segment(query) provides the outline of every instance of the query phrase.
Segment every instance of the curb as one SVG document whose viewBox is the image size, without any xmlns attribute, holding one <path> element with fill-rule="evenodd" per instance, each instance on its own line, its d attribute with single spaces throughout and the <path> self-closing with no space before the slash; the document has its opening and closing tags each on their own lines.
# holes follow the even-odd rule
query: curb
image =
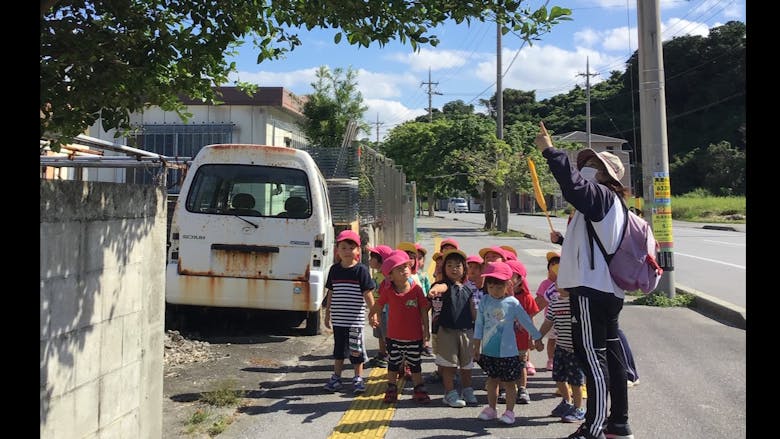
<svg viewBox="0 0 780 439">
<path fill-rule="evenodd" d="M 675 290 L 679 293 L 685 293 L 694 296 L 693 303 L 688 307 L 706 316 L 729 325 L 742 329 L 746 329 L 746 309 L 685 286 L 677 284 Z"/>
<path fill-rule="evenodd" d="M 709 225 L 705 225 L 701 228 L 705 229 L 714 230 L 728 231 L 732 231 L 736 232 L 738 231 L 735 227 L 729 226 L 723 226 Z"/>
</svg>

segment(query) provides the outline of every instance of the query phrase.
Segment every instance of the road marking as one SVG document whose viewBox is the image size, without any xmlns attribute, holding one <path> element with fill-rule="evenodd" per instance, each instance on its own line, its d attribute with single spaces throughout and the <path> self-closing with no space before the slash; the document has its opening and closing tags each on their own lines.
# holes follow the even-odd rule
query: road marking
<svg viewBox="0 0 780 439">
<path fill-rule="evenodd" d="M 383 402 L 387 378 L 387 369 L 381 368 L 372 368 L 366 382 L 366 390 L 362 395 L 356 396 L 352 403 L 332 432 L 328 439 L 353 438 L 384 438 L 396 409 L 396 404 L 387 404 Z M 399 391 L 404 388 L 405 381 L 402 376 L 398 381 L 398 387 Z"/>
<path fill-rule="evenodd" d="M 734 243 L 721 241 L 711 240 L 703 240 L 701 241 L 708 242 L 726 245 L 741 247 L 745 247 L 746 245 L 747 244 Z"/>
<path fill-rule="evenodd" d="M 674 255 L 679 255 L 688 257 L 716 263 L 729 266 L 740 269 L 746 269 L 746 266 L 738 265 L 725 262 L 708 258 L 705 258 L 688 254 L 678 252 L 674 252 Z"/>
</svg>

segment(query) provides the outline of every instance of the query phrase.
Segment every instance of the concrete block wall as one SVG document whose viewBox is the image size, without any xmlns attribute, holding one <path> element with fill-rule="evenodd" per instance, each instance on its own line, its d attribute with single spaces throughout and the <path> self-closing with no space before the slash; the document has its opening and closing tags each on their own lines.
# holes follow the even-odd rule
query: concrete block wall
<svg viewBox="0 0 780 439">
<path fill-rule="evenodd" d="M 40 436 L 47 439 L 94 438 L 162 438 L 162 412 L 166 206 L 164 190 L 160 187 L 99 182 L 62 181 L 40 180 Z"/>
</svg>

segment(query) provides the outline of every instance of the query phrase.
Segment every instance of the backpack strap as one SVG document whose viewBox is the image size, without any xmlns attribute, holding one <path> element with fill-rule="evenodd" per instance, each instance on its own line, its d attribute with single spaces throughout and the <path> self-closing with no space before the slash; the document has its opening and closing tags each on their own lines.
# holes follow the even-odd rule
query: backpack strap
<svg viewBox="0 0 780 439">
<path fill-rule="evenodd" d="M 590 251 L 590 260 L 591 270 L 594 269 L 593 243 L 594 237 L 598 246 L 608 265 L 609 265 L 614 254 L 608 254 L 594 229 L 590 220 L 585 217 L 585 219 L 587 232 L 589 237 Z M 623 231 L 617 246 L 619 248 L 627 232 L 628 218 L 629 211 L 623 200 L 623 198 L 618 196 L 624 211 L 624 218 Z"/>
</svg>

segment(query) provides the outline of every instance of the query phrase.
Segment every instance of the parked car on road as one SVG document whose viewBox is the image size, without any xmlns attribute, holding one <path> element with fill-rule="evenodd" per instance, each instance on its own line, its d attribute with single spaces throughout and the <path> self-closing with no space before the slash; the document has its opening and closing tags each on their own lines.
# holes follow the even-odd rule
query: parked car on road
<svg viewBox="0 0 780 439">
<path fill-rule="evenodd" d="M 469 212 L 468 204 L 465 198 L 455 197 L 449 199 L 448 206 L 448 212 L 453 213 L 464 213 Z"/>
</svg>

